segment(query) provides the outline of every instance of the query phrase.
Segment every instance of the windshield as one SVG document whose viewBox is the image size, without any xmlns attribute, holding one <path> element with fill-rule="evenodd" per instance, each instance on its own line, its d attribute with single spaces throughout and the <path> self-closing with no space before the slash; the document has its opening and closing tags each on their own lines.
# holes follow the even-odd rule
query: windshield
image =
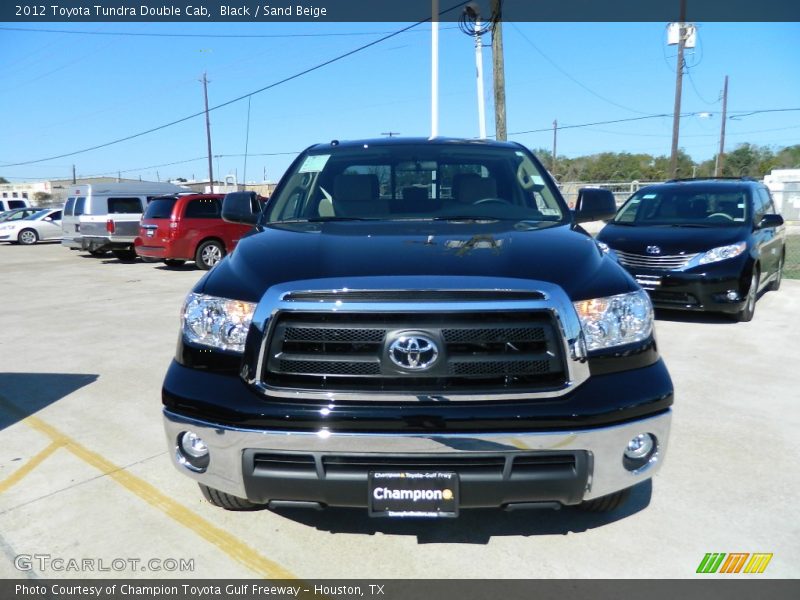
<svg viewBox="0 0 800 600">
<path fill-rule="evenodd" d="M 334 148 L 313 151 L 300 157 L 286 175 L 277 193 L 270 201 L 266 221 L 270 223 L 304 220 L 388 220 L 451 219 L 506 219 L 560 223 L 566 218 L 567 212 L 538 163 L 523 149 L 486 146 L 482 144 L 426 144 L 422 143 Z"/>
<path fill-rule="evenodd" d="M 24 218 L 23 220 L 37 220 L 43 217 L 48 215 L 51 211 L 48 209 L 44 209 L 46 210 L 41 210 L 30 215 Z"/>
<path fill-rule="evenodd" d="M 746 221 L 748 214 L 748 192 L 744 189 L 731 189 L 707 188 L 709 189 L 665 187 L 663 189 L 653 188 L 646 188 L 633 195 L 619 211 L 612 222 L 619 224 L 653 226 L 657 225 L 680 226 L 740 226 Z"/>
</svg>

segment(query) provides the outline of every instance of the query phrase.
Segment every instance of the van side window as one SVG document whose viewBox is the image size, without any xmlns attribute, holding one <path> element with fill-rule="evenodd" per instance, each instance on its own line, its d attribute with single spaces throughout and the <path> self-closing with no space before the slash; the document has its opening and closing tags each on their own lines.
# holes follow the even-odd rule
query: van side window
<svg viewBox="0 0 800 600">
<path fill-rule="evenodd" d="M 142 213 L 142 202 L 140 198 L 136 197 L 118 197 L 116 198 L 108 197 L 108 214 Z"/>
<path fill-rule="evenodd" d="M 67 201 L 63 210 L 64 216 L 72 216 L 75 203 L 75 197 L 68 197 Z"/>
<path fill-rule="evenodd" d="M 78 197 L 75 202 L 73 216 L 79 216 L 84 214 L 85 209 L 85 205 L 86 197 Z"/>
<path fill-rule="evenodd" d="M 221 208 L 219 199 L 213 198 L 202 199 L 191 200 L 187 205 L 185 212 L 185 218 L 190 218 L 211 219 L 220 218 L 221 214 Z"/>
<path fill-rule="evenodd" d="M 24 201 L 18 200 L 16 201 L 12 200 L 8 202 L 8 205 L 10 209 L 17 208 L 24 208 L 26 205 Z"/>
</svg>

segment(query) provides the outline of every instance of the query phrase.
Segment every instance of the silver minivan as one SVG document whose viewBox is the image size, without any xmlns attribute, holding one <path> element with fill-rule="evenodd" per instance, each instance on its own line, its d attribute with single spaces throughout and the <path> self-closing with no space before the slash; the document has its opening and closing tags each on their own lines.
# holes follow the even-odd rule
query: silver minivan
<svg viewBox="0 0 800 600">
<path fill-rule="evenodd" d="M 186 191 L 186 189 L 170 183 L 150 182 L 129 182 L 127 183 L 78 184 L 70 186 L 62 217 L 62 228 L 63 232 L 62 245 L 72 249 L 86 249 L 93 253 L 104 254 L 106 249 L 100 250 L 84 247 L 83 234 L 81 230 L 82 224 L 93 223 L 101 223 L 104 229 L 110 211 L 124 210 L 126 214 L 142 214 L 150 199 L 161 195 Z"/>
</svg>

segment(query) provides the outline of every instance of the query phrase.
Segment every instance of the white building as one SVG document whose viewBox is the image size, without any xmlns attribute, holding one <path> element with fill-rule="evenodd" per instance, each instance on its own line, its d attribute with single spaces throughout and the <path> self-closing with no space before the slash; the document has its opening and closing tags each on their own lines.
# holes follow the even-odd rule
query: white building
<svg viewBox="0 0 800 600">
<path fill-rule="evenodd" d="M 769 189 L 775 202 L 777 211 L 782 214 L 785 220 L 790 221 L 800 221 L 800 169 L 775 169 L 763 179 L 764 183 Z"/>
</svg>

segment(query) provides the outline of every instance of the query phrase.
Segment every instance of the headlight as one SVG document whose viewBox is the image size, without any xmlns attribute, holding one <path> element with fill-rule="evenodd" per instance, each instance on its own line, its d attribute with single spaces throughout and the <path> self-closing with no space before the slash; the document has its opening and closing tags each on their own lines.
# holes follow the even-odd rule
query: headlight
<svg viewBox="0 0 800 600">
<path fill-rule="evenodd" d="M 245 341 L 256 305 L 252 303 L 215 297 L 206 295 L 190 293 L 187 297 L 182 313 L 182 331 L 187 341 L 219 349 L 243 353 Z"/>
<path fill-rule="evenodd" d="M 733 258 L 743 253 L 746 248 L 746 242 L 738 242 L 740 243 L 715 248 L 706 252 L 699 257 L 697 263 L 701 265 Z"/>
<path fill-rule="evenodd" d="M 585 337 L 587 349 L 589 351 L 617 346 L 645 340 L 651 335 L 653 323 L 653 311 L 651 302 L 646 292 L 640 289 L 639 291 L 602 298 L 580 301 L 574 303 Z"/>
</svg>

